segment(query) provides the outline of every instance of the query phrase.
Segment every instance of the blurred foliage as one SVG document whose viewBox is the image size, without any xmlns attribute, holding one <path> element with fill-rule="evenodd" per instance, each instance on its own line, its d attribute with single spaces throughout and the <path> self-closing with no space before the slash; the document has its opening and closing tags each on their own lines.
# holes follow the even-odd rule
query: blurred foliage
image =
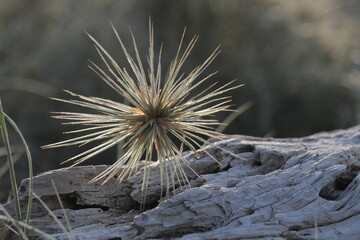
<svg viewBox="0 0 360 240">
<path fill-rule="evenodd" d="M 50 119 L 50 111 L 76 110 L 69 106 L 52 101 L 46 97 L 64 97 L 63 88 L 85 95 L 107 97 L 116 101 L 123 101 L 87 67 L 87 58 L 99 63 L 100 59 L 84 31 L 91 34 L 126 67 L 126 62 L 109 24 L 110 19 L 126 41 L 130 40 L 128 25 L 134 31 L 142 51 L 146 51 L 148 44 L 148 16 L 154 20 L 156 44 L 165 43 L 163 65 L 167 65 L 175 53 L 183 28 L 187 25 L 189 39 L 195 34 L 200 34 L 200 39 L 185 67 L 185 71 L 200 63 L 221 43 L 222 52 L 207 72 L 220 71 L 211 81 L 229 81 L 235 78 L 246 86 L 232 93 L 236 106 L 252 100 L 255 105 L 242 115 L 227 128 L 226 132 L 262 136 L 268 133 L 277 137 L 293 137 L 302 136 L 325 130 L 348 127 L 359 122 L 360 60 L 359 48 L 360 24 L 360 2 L 355 0 L 304 0 L 300 1 L 278 0 L 199 0 L 195 1 L 151 0 L 119 0 L 85 1 L 63 0 L 54 1 L 40 0 L 0 0 L 0 92 L 7 112 L 18 124 L 27 139 L 33 154 L 35 173 L 59 167 L 60 162 L 80 151 L 76 149 L 40 150 L 40 146 L 67 138 L 60 133 L 69 129 L 59 125 L 58 121 Z M 100 156 L 87 164 L 113 162 L 115 151 Z M 21 169 L 27 162 L 19 161 L 16 166 Z M 1 179 L 0 188 L 8 184 Z"/>
</svg>

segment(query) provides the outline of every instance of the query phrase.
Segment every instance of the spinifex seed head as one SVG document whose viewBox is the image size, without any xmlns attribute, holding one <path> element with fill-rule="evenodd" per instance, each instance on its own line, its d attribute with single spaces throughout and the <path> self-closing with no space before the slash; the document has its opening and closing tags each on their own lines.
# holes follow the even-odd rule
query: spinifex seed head
<svg viewBox="0 0 360 240">
<path fill-rule="evenodd" d="M 119 66 L 107 51 L 90 35 L 89 36 L 104 63 L 104 69 L 92 62 L 90 68 L 100 76 L 104 81 L 127 101 L 128 105 L 101 98 L 84 96 L 67 91 L 71 96 L 77 98 L 72 100 L 55 99 L 59 101 L 81 106 L 95 111 L 97 113 L 56 112 L 54 117 L 58 119 L 67 120 L 67 124 L 78 125 L 84 127 L 68 133 L 83 133 L 83 135 L 67 140 L 44 146 L 44 148 L 51 148 L 78 145 L 82 146 L 98 140 L 99 144 L 65 161 L 73 161 L 74 166 L 122 142 L 124 143 L 124 154 L 119 158 L 107 169 L 91 181 L 97 181 L 101 179 L 106 182 L 115 176 L 121 181 L 134 174 L 138 169 L 140 161 L 144 158 L 144 172 L 142 186 L 143 191 L 148 185 L 150 164 L 153 159 L 153 152 L 156 151 L 157 161 L 159 162 L 160 180 L 162 186 L 168 193 L 171 186 L 175 186 L 175 181 L 188 181 L 183 166 L 188 164 L 182 153 L 185 145 L 199 158 L 198 150 L 204 143 L 208 143 L 207 138 L 217 138 L 220 134 L 214 130 L 219 124 L 217 120 L 211 118 L 215 113 L 223 111 L 230 111 L 230 97 L 221 95 L 231 90 L 240 87 L 240 85 L 229 87 L 233 82 L 218 87 L 216 83 L 205 87 L 205 89 L 196 95 L 192 94 L 193 90 L 206 85 L 208 79 L 216 73 L 211 74 L 201 79 L 198 78 L 219 53 L 219 47 L 200 65 L 186 75 L 180 73 L 181 68 L 188 57 L 198 38 L 196 35 L 183 51 L 182 47 L 185 33 L 184 31 L 175 57 L 169 67 L 167 76 L 163 78 L 161 64 L 162 46 L 155 60 L 153 24 L 149 21 L 149 46 L 146 71 L 139 53 L 135 38 L 131 32 L 135 57 L 131 56 L 114 27 L 114 32 L 130 65 L 132 73 L 128 73 L 126 69 Z M 180 140 L 180 147 L 173 140 L 174 138 Z"/>
</svg>

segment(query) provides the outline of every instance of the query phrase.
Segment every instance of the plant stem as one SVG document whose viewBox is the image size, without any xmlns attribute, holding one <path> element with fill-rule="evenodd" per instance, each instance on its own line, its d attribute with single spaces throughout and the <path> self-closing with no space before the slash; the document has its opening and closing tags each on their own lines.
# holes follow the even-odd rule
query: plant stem
<svg viewBox="0 0 360 240">
<path fill-rule="evenodd" d="M 26 219 L 25 217 L 26 224 L 29 224 L 32 207 L 33 189 L 33 172 L 32 159 L 30 151 L 25 139 L 20 130 L 13 120 L 3 112 L 2 113 L 6 120 L 7 120 L 17 133 L 21 139 L 25 148 L 26 155 L 27 155 L 29 170 L 29 185 L 28 202 L 27 206 Z M 26 235 L 27 228 L 24 227 L 24 232 Z M 14 163 L 16 162 L 12 161 L 14 165 Z"/>
<path fill-rule="evenodd" d="M 2 136 L 7 153 L 7 160 L 9 168 L 10 179 L 12 188 L 14 202 L 15 206 L 15 211 L 18 222 L 22 220 L 20 207 L 20 203 L 18 197 L 16 178 L 15 174 L 14 165 L 12 158 L 12 154 L 9 139 L 6 125 L 5 116 L 3 110 L 2 104 L 0 98 L 0 125 Z"/>
</svg>

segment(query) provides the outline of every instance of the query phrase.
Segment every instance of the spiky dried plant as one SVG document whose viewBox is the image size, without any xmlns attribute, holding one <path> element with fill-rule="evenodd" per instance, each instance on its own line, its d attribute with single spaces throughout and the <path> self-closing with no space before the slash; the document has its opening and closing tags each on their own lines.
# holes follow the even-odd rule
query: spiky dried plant
<svg viewBox="0 0 360 240">
<path fill-rule="evenodd" d="M 51 148 L 75 145 L 84 145 L 93 141 L 104 140 L 100 144 L 65 161 L 74 161 L 73 167 L 123 141 L 125 152 L 114 164 L 93 179 L 94 182 L 103 178 L 105 183 L 115 175 L 121 181 L 132 175 L 136 171 L 140 161 L 144 155 L 144 172 L 142 184 L 142 191 L 148 186 L 150 164 L 153 158 L 153 152 L 156 152 L 160 168 L 161 184 L 168 194 L 171 185 L 176 180 L 187 180 L 186 174 L 180 162 L 188 162 L 182 154 L 184 145 L 191 149 L 198 159 L 199 155 L 197 149 L 201 147 L 201 143 L 207 143 L 206 138 L 218 137 L 220 133 L 214 132 L 214 126 L 219 125 L 217 120 L 207 118 L 220 111 L 229 111 L 230 96 L 223 97 L 219 96 L 241 85 L 230 87 L 233 82 L 217 87 L 216 83 L 209 86 L 198 95 L 189 98 L 189 94 L 216 73 L 211 74 L 201 80 L 196 81 L 199 76 L 208 66 L 219 53 L 219 47 L 201 64 L 188 74 L 180 74 L 181 68 L 196 43 L 198 36 L 194 37 L 182 53 L 185 30 L 184 31 L 176 55 L 169 68 L 167 76 L 163 80 L 161 62 L 162 46 L 155 60 L 154 43 L 154 34 L 152 24 L 149 20 L 149 46 L 147 59 L 148 67 L 146 72 L 140 56 L 135 38 L 130 29 L 135 55 L 135 59 L 130 55 L 114 26 L 112 27 L 134 75 L 129 74 L 125 68 L 121 68 L 111 56 L 92 36 L 88 34 L 93 42 L 107 69 L 107 72 L 92 62 L 90 68 L 100 76 L 105 82 L 130 103 L 130 106 L 102 98 L 84 96 L 66 91 L 80 100 L 71 100 L 55 99 L 57 100 L 95 110 L 97 114 L 66 112 L 57 112 L 54 118 L 71 121 L 66 124 L 75 124 L 86 126 L 85 128 L 69 132 L 69 133 L 90 132 L 82 136 L 44 146 L 44 148 Z M 172 139 L 173 136 L 182 143 L 178 147 Z"/>
</svg>

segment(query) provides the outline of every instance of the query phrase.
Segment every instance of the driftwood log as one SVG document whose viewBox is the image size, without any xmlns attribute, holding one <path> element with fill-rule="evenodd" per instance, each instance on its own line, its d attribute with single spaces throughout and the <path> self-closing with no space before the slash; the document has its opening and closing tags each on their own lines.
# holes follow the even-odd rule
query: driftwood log
<svg viewBox="0 0 360 240">
<path fill-rule="evenodd" d="M 59 221 L 68 229 L 64 215 L 64 211 L 69 219 L 72 234 L 78 239 L 110 240 L 121 239 L 223 239 L 294 239 L 360 239 L 360 125 L 349 129 L 317 134 L 302 138 L 280 139 L 237 136 L 214 142 L 214 146 L 220 146 L 229 152 L 223 151 L 213 146 L 206 146 L 207 151 L 220 161 L 220 165 L 202 151 L 200 160 L 189 157 L 190 165 L 201 175 L 202 180 L 189 171 L 191 186 L 185 189 L 178 189 L 175 195 L 165 200 L 159 200 L 161 191 L 156 163 L 153 165 L 151 183 L 147 193 L 145 212 L 139 212 L 139 202 L 141 198 L 140 186 L 142 177 L 141 170 L 121 185 L 114 180 L 104 185 L 98 184 L 88 184 L 89 180 L 106 168 L 106 166 L 91 166 L 62 169 L 46 172 L 34 178 L 34 191 L 48 206 Z M 69 239 L 69 234 L 62 229 L 35 198 L 30 225 L 48 233 L 57 239 Z M 28 191 L 28 180 L 24 180 L 20 188 L 21 201 L 25 204 Z M 57 199 L 51 180 L 53 180 L 64 207 L 63 211 Z M 2 235 L 8 234 L 4 239 L 12 239 L 14 235 L 3 226 Z M 30 230 L 30 239 L 43 239 Z M 5 208 L 13 214 L 13 205 L 9 204 Z M 228 152 L 240 156 L 235 157 Z"/>
</svg>

